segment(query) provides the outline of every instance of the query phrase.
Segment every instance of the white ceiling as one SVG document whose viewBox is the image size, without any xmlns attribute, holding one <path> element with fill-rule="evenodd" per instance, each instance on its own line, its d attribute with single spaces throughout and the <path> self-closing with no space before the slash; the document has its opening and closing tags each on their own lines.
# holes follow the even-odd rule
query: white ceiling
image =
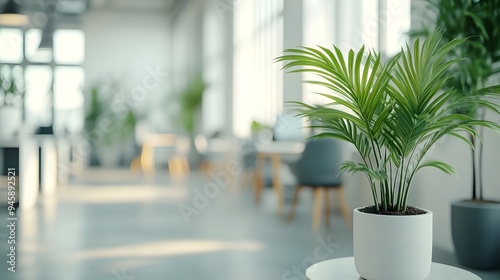
<svg viewBox="0 0 500 280">
<path fill-rule="evenodd" d="M 125 11 L 161 11 L 170 10 L 176 2 L 185 1 L 188 0 L 17 0 L 22 6 L 24 11 L 28 12 L 37 11 L 44 8 L 49 3 L 52 1 L 59 7 L 61 13 L 72 14 L 80 14 L 87 10 L 87 6 L 89 5 L 90 9 L 105 9 Z M 0 6 L 7 1 L 8 0 L 0 0 Z"/>
<path fill-rule="evenodd" d="M 151 11 L 166 10 L 170 9 L 177 0 L 90 0 L 90 7 L 99 9 L 100 8 L 107 8 L 121 10 L 136 10 Z"/>
</svg>

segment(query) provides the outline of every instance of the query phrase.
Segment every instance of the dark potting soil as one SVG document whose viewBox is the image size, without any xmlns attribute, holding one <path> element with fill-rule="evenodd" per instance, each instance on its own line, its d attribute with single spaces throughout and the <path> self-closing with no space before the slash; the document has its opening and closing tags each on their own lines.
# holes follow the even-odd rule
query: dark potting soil
<svg viewBox="0 0 500 280">
<path fill-rule="evenodd" d="M 420 215 L 425 214 L 428 212 L 421 209 L 410 206 L 407 207 L 406 211 L 396 211 L 395 208 L 390 208 L 386 211 L 383 210 L 383 207 L 379 206 L 379 211 L 377 212 L 375 206 L 368 206 L 363 208 L 359 209 L 360 212 L 372 214 L 383 215 L 394 215 L 399 216 L 416 215 Z"/>
</svg>

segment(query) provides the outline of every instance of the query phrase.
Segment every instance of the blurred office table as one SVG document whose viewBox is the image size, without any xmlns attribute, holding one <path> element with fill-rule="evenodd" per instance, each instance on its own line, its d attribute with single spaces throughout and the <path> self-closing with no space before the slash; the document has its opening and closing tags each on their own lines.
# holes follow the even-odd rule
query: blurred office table
<svg viewBox="0 0 500 280">
<path fill-rule="evenodd" d="M 219 164 L 224 168 L 225 164 L 230 160 L 235 158 L 238 153 L 240 149 L 240 144 L 237 139 L 225 138 L 211 138 L 209 139 L 203 135 L 197 135 L 195 138 L 195 147 L 198 152 L 201 156 L 200 170 L 207 172 L 207 173 L 211 171 Z"/>
<path fill-rule="evenodd" d="M 283 189 L 280 177 L 280 164 L 283 156 L 299 156 L 303 151 L 306 145 L 302 142 L 271 141 L 272 142 L 261 143 L 256 146 L 257 150 L 256 176 L 257 180 L 255 188 L 255 195 L 256 203 L 260 202 L 263 185 L 262 181 L 262 177 L 264 162 L 267 157 L 271 160 L 273 173 L 272 178 L 272 185 L 277 195 L 278 201 L 278 214 L 282 215 L 284 202 L 283 193 Z"/>
<path fill-rule="evenodd" d="M 142 146 L 141 153 L 139 157 L 132 161 L 130 168 L 133 169 L 140 167 L 143 173 L 151 177 L 155 174 L 155 148 L 171 148 L 175 150 L 175 155 L 169 158 L 168 163 L 169 172 L 174 176 L 181 175 L 189 171 L 189 164 L 186 156 L 189 150 L 190 144 L 190 140 L 187 138 L 179 136 L 175 134 L 160 134 L 148 133 L 146 134 L 140 136 L 142 137 L 138 141 Z"/>
<path fill-rule="evenodd" d="M 23 135 L 22 137 L 9 139 L 0 139 L 0 147 L 5 148 L 19 148 L 19 170 L 15 170 L 15 176 L 19 178 L 16 182 L 16 191 L 19 196 L 19 209 L 23 210 L 29 210 L 35 205 L 38 198 L 40 185 L 41 182 L 41 190 L 43 195 L 50 195 L 56 190 L 57 184 L 57 171 L 58 165 L 56 140 L 54 136 L 42 135 Z M 6 170 L 12 166 L 5 166 Z"/>
<path fill-rule="evenodd" d="M 333 259 L 317 263 L 309 267 L 306 271 L 307 279 L 312 280 L 363 280 L 356 271 L 353 257 L 343 258 Z M 431 271 L 426 280 L 442 280 L 446 279 L 461 280 L 482 280 L 479 276 L 465 270 L 451 266 L 433 262 L 431 266 Z"/>
</svg>

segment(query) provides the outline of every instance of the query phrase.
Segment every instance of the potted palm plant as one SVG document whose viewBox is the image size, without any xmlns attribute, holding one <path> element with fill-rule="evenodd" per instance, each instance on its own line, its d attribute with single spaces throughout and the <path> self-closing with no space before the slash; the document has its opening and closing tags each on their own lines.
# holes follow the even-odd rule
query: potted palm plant
<svg viewBox="0 0 500 280">
<path fill-rule="evenodd" d="M 480 126 L 500 131 L 499 124 L 458 113 L 454 109 L 467 105 L 480 103 L 491 109 L 498 109 L 498 105 L 484 97 L 494 96 L 500 92 L 500 85 L 477 89 L 466 96 L 455 98 L 455 89 L 440 90 L 449 78 L 448 71 L 459 59 L 446 60 L 447 54 L 459 45 L 464 43 L 464 39 L 456 39 L 442 44 L 442 32 L 438 31 L 428 36 L 422 43 L 417 39 L 411 46 L 407 46 L 386 63 L 382 61 L 380 53 L 365 51 L 364 46 L 357 52 L 350 50 L 346 56 L 335 45 L 332 50 L 325 47 L 289 49 L 276 60 L 285 62 L 284 68 L 292 72 L 307 72 L 316 74 L 319 79 L 309 82 L 322 86 L 330 92 L 320 94 L 331 100 L 329 104 L 318 106 L 297 102 L 293 103 L 301 116 L 316 123 L 315 127 L 323 130 L 315 138 L 331 137 L 347 141 L 355 147 L 362 158 L 362 162 L 344 161 L 340 170 L 351 172 L 363 172 L 367 176 L 373 198 L 373 205 L 355 209 L 353 227 L 355 265 L 358 272 L 364 279 L 425 279 L 430 271 L 432 252 L 432 212 L 408 205 L 410 190 L 417 171 L 425 167 L 437 168 L 449 174 L 454 172 L 453 167 L 446 163 L 425 158 L 432 146 L 446 135 L 454 136 L 472 145 L 471 141 L 460 132 L 478 134 L 471 126 Z"/>
<path fill-rule="evenodd" d="M 497 23 L 500 15 L 500 0 L 484 0 L 480 1 L 466 0 L 429 0 L 428 5 L 434 16 L 425 21 L 425 26 L 410 32 L 416 37 L 421 35 L 425 36 L 436 28 L 443 28 L 443 42 L 448 42 L 456 38 L 469 38 L 464 43 L 451 50 L 449 54 L 450 59 L 467 57 L 459 62 L 454 67 L 455 74 L 447 80 L 445 87 L 458 88 L 457 97 L 469 94 L 500 77 L 500 27 Z M 479 269 L 494 269 L 500 267 L 500 202 L 485 198 L 483 194 L 482 172 L 483 142 L 478 140 L 474 134 L 468 134 L 469 139 L 473 144 L 469 152 L 472 156 L 471 165 L 472 177 L 470 198 L 456 201 L 452 203 L 452 235 L 455 249 L 459 262 L 466 266 Z M 456 112 L 476 118 L 484 118 L 484 109 L 481 103 L 472 103 L 456 108 Z M 482 129 L 472 126 L 471 128 L 482 134 Z"/>
<path fill-rule="evenodd" d="M 89 91 L 85 119 L 85 129 L 92 148 L 91 161 L 91 165 L 98 165 L 112 167 L 128 162 L 127 153 L 133 145 L 133 137 L 137 116 L 132 106 L 122 100 L 127 100 L 125 96 L 125 91 L 119 81 L 111 79 L 111 80 L 94 84 Z"/>
</svg>

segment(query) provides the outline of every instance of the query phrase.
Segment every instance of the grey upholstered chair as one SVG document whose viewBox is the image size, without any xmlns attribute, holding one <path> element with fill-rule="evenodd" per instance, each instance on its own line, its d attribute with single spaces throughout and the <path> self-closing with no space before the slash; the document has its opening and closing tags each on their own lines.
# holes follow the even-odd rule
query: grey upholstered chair
<svg viewBox="0 0 500 280">
<path fill-rule="evenodd" d="M 302 155 L 298 161 L 290 164 L 290 168 L 297 180 L 297 186 L 292 201 L 291 210 L 288 217 L 288 222 L 292 221 L 296 205 L 298 201 L 299 192 L 304 188 L 312 188 L 314 191 L 314 206 L 312 226 L 312 230 L 317 230 L 320 224 L 322 203 L 322 196 L 324 196 L 325 202 L 325 221 L 328 226 L 330 219 L 329 194 L 329 190 L 336 190 L 339 200 L 341 212 L 347 224 L 351 225 L 351 217 L 348 209 L 342 184 L 341 177 L 336 175 L 338 169 L 338 165 L 342 160 L 342 152 L 340 142 L 337 140 L 329 138 L 314 140 L 308 140 Z"/>
</svg>

